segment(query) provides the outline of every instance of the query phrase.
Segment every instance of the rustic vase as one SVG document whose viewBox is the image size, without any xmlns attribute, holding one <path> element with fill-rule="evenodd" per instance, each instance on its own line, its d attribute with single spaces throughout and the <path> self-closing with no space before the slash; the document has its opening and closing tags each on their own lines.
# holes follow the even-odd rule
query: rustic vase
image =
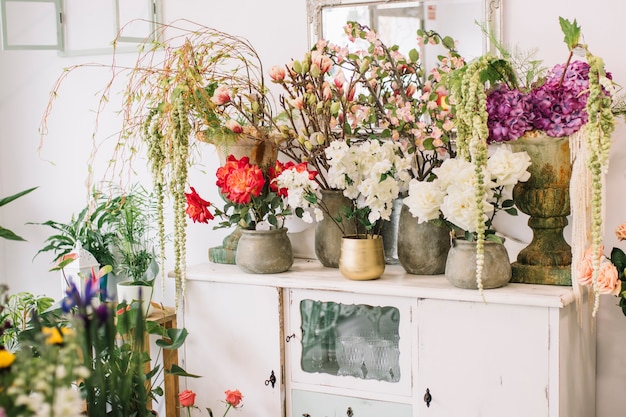
<svg viewBox="0 0 626 417">
<path fill-rule="evenodd" d="M 467 289 L 477 289 L 476 274 L 476 242 L 459 239 L 453 239 L 445 267 L 445 275 L 448 281 L 456 287 Z M 498 288 L 506 285 L 511 279 L 511 266 L 506 248 L 503 244 L 491 241 L 484 241 L 484 265 L 481 279 L 482 283 L 483 289 L 487 289 Z"/>
<path fill-rule="evenodd" d="M 399 231 L 397 241 L 398 258 L 400 263 L 407 273 L 418 275 L 429 275 L 444 274 L 446 263 L 451 244 L 450 232 L 448 228 L 441 225 L 437 225 L 427 222 L 419 223 L 417 218 L 413 216 L 407 206 L 403 205 L 400 215 L 399 224 Z"/>
<path fill-rule="evenodd" d="M 379 278 L 383 273 L 385 269 L 385 258 L 383 244 L 383 238 L 379 235 L 370 236 L 360 235 L 352 235 L 341 238 L 339 266 L 340 273 L 346 278 L 353 280 L 371 280 Z"/>
<path fill-rule="evenodd" d="M 555 138 L 540 134 L 526 134 L 510 144 L 515 152 L 526 151 L 533 162 L 528 169 L 531 174 L 529 181 L 517 183 L 513 191 L 513 199 L 519 210 L 529 215 L 528 224 L 534 234 L 531 243 L 519 252 L 517 259 L 512 266 L 512 282 L 534 284 L 571 285 L 571 264 L 572 260 L 571 247 L 564 239 L 563 230 L 568 223 L 567 217 L 570 213 L 570 196 L 569 191 L 571 172 L 569 137 Z"/>
<path fill-rule="evenodd" d="M 352 205 L 351 200 L 344 196 L 342 190 L 321 190 L 323 204 L 328 208 L 328 214 L 324 213 L 324 218 L 316 224 L 315 233 L 315 253 L 317 258 L 324 267 L 339 268 L 339 258 L 343 234 L 341 230 L 333 219 L 339 217 L 342 207 L 349 207 Z M 357 234 L 353 222 L 342 222 L 346 235 L 350 235 Z"/>
<path fill-rule="evenodd" d="M 236 260 L 236 265 L 246 273 L 263 274 L 278 273 L 286 271 L 292 266 L 294 260 L 291 243 L 287 234 L 287 228 L 279 228 L 268 230 L 255 230 L 241 229 L 241 236 L 237 245 Z"/>
</svg>

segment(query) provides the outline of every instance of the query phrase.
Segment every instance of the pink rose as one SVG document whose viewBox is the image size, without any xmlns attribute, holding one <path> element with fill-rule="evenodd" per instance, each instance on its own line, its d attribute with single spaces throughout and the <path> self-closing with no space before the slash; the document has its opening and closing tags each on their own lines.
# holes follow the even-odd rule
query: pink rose
<svg viewBox="0 0 626 417">
<path fill-rule="evenodd" d="M 626 222 L 624 223 L 623 223 L 616 229 L 615 233 L 617 237 L 620 241 L 626 240 Z"/>
<path fill-rule="evenodd" d="M 194 406 L 196 394 L 193 391 L 189 390 L 185 390 L 179 393 L 179 398 L 180 406 L 183 407 L 190 407 Z"/>
<path fill-rule="evenodd" d="M 588 286 L 592 286 L 593 261 L 592 256 L 592 247 L 589 247 L 586 251 L 579 263 L 577 268 L 578 276 L 578 280 L 579 284 Z M 601 256 L 604 250 L 601 246 L 599 256 Z"/>
<path fill-rule="evenodd" d="M 226 122 L 226 127 L 235 133 L 241 133 L 243 132 L 243 128 L 242 127 L 236 120 L 232 119 L 231 119 Z"/>
<path fill-rule="evenodd" d="M 275 81 L 283 81 L 286 75 L 286 71 L 284 67 L 280 66 L 273 66 L 270 70 L 269 74 L 271 79 Z"/>
<path fill-rule="evenodd" d="M 600 294 L 604 294 L 619 295 L 621 291 L 621 281 L 619 280 L 617 268 L 615 266 L 611 261 L 606 258 L 603 258 L 598 275 L 597 281 L 598 291 Z"/>
<path fill-rule="evenodd" d="M 227 103 L 231 100 L 230 93 L 230 92 L 226 86 L 219 86 L 214 92 L 213 96 L 210 100 L 217 105 L 222 105 Z"/>
</svg>

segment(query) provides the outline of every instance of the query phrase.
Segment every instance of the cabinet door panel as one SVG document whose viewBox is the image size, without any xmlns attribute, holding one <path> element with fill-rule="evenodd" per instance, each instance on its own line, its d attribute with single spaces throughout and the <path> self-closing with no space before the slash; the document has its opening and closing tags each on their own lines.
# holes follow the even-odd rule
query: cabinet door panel
<svg viewBox="0 0 626 417">
<path fill-rule="evenodd" d="M 188 372 L 203 376 L 199 379 L 181 378 L 181 386 L 197 392 L 197 404 L 202 410 L 209 406 L 215 415 L 221 415 L 225 409 L 225 391 L 238 389 L 244 396 L 244 407 L 237 411 L 237 417 L 282 416 L 281 405 L 282 373 L 281 368 L 281 346 L 280 290 L 272 287 L 188 281 L 184 309 L 185 326 L 190 333 L 185 344 L 185 357 L 189 359 Z M 277 383 L 273 386 L 268 382 L 273 371 Z"/>
<path fill-rule="evenodd" d="M 412 312 L 416 303 L 416 299 L 373 296 L 361 296 L 353 294 L 325 291 L 290 290 L 287 327 L 289 375 L 293 382 L 404 396 L 412 395 L 412 344 L 415 333 L 412 329 Z"/>
<path fill-rule="evenodd" d="M 291 416 L 294 417 L 308 416 L 313 417 L 345 417 L 349 416 L 360 417 L 412 417 L 412 406 L 409 404 L 404 404 L 371 400 L 360 398 L 297 390 L 292 390 L 291 394 L 293 407 Z"/>
<path fill-rule="evenodd" d="M 548 417 L 549 357 L 549 313 L 547 308 L 526 307 L 467 302 L 455 302 L 436 300 L 419 300 L 417 309 L 418 345 L 417 395 L 421 398 L 428 387 L 432 398 L 429 408 L 422 402 L 419 413 L 429 417 L 529 417 Z"/>
</svg>

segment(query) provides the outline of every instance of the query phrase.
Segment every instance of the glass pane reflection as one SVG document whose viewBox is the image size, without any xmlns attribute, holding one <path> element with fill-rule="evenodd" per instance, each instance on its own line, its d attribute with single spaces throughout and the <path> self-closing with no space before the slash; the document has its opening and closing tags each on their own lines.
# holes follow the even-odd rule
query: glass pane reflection
<svg viewBox="0 0 626 417">
<path fill-rule="evenodd" d="M 393 382 L 400 381 L 398 334 L 400 315 L 398 308 L 386 306 L 352 305 L 311 300 L 302 300 L 300 306 L 302 325 L 302 351 L 301 366 L 303 371 L 311 373 L 325 373 L 334 375 Z"/>
</svg>

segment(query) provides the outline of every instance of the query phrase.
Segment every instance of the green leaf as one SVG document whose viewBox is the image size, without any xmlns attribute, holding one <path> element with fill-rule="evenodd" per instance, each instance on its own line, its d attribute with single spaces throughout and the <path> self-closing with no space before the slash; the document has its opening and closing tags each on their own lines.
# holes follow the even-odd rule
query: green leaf
<svg viewBox="0 0 626 417">
<path fill-rule="evenodd" d="M 502 208 L 509 208 L 514 206 L 514 200 L 510 199 L 507 199 L 502 202 Z"/>
<path fill-rule="evenodd" d="M 179 366 L 173 363 L 170 369 L 171 370 L 166 370 L 166 374 L 193 378 L 200 378 L 201 376 L 189 373 Z"/>
<path fill-rule="evenodd" d="M 574 49 L 579 43 L 581 33 L 581 29 L 578 25 L 576 19 L 572 22 L 562 17 L 559 17 L 559 21 L 562 31 L 564 35 L 564 40 L 567 46 L 570 51 Z"/>
<path fill-rule="evenodd" d="M 0 207 L 5 205 L 24 195 L 29 193 L 38 188 L 39 187 L 34 187 L 20 192 L 11 196 L 0 199 Z"/>
<path fill-rule="evenodd" d="M 3 238 L 8 240 L 19 241 L 25 241 L 25 239 L 11 231 L 1 226 L 0 227 L 0 238 Z"/>
<path fill-rule="evenodd" d="M 620 274 L 620 279 L 624 278 L 624 271 L 626 268 L 626 255 L 621 249 L 617 248 L 613 248 L 611 252 L 611 256 L 610 257 L 611 261 L 616 267 Z"/>
<path fill-rule="evenodd" d="M 413 63 L 418 61 L 419 59 L 419 54 L 417 50 L 415 49 L 411 49 L 409 52 L 408 56 L 411 62 Z"/>
<path fill-rule="evenodd" d="M 519 215 L 518 214 L 518 212 L 516 208 L 515 207 L 511 207 L 503 210 L 510 215 L 515 216 Z"/>
<path fill-rule="evenodd" d="M 157 346 L 166 349 L 176 349 L 180 348 L 183 344 L 188 334 L 188 332 L 185 328 L 181 329 L 171 328 L 173 329 L 167 329 L 165 337 L 168 339 L 160 339 L 156 341 Z"/>
</svg>

